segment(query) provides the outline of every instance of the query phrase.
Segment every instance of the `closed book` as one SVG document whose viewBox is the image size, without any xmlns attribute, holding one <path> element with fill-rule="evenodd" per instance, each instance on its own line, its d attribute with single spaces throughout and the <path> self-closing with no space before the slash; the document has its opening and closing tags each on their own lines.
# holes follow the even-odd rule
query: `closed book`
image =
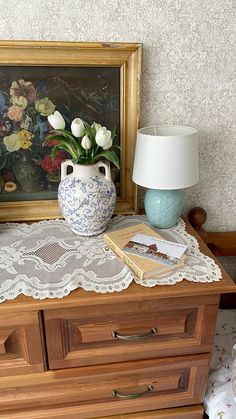
<svg viewBox="0 0 236 419">
<path fill-rule="evenodd" d="M 186 257 L 185 255 L 182 255 L 178 261 L 174 266 L 168 266 L 163 264 L 156 261 L 151 260 L 144 257 L 129 253 L 125 252 L 124 248 L 131 239 L 138 233 L 142 234 L 159 239 L 164 240 L 164 238 L 154 230 L 147 225 L 143 223 L 135 225 L 110 232 L 104 234 L 104 240 L 108 245 L 120 258 L 123 262 L 129 266 L 134 273 L 141 279 L 146 279 L 152 277 L 157 277 L 169 272 L 184 266 Z"/>
</svg>

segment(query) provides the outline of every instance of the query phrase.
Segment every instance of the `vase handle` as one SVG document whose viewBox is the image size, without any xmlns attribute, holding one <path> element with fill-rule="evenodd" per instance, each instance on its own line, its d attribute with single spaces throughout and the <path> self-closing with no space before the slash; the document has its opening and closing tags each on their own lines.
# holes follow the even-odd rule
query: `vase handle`
<svg viewBox="0 0 236 419">
<path fill-rule="evenodd" d="M 74 168 L 74 164 L 71 160 L 67 160 L 61 163 L 61 180 L 63 180 L 67 175 L 67 168 L 70 167 Z"/>
<path fill-rule="evenodd" d="M 107 164 L 101 161 L 100 160 L 97 164 L 98 170 L 101 166 L 102 167 L 105 169 L 105 174 L 104 176 L 106 180 L 110 181 L 112 180 L 111 178 L 111 174 L 110 165 L 109 163 Z"/>
</svg>

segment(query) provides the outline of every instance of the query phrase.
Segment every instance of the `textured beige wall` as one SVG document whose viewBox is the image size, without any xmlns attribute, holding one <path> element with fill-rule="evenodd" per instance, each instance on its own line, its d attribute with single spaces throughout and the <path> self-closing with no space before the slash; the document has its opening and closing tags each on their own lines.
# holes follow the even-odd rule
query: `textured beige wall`
<svg viewBox="0 0 236 419">
<path fill-rule="evenodd" d="M 233 7 L 233 0 L 76 0 L 0 0 L 0 39 L 83 41 L 108 41 L 141 42 L 144 48 L 142 86 L 141 125 L 160 124 L 183 124 L 194 126 L 199 130 L 200 150 L 200 183 L 186 192 L 186 210 L 195 205 L 201 205 L 207 210 L 209 218 L 206 226 L 208 230 L 223 230 L 236 229 L 236 141 L 233 123 L 233 115 L 235 88 L 234 84 L 235 26 Z"/>
</svg>

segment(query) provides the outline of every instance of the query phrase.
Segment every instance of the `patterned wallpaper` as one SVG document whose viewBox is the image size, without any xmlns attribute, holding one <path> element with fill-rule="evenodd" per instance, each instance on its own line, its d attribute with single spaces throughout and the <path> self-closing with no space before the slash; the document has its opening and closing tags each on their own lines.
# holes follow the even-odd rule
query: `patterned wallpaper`
<svg viewBox="0 0 236 419">
<path fill-rule="evenodd" d="M 6 40 L 51 40 L 74 41 L 108 41 L 139 42 L 144 44 L 142 85 L 141 126 L 156 124 L 181 124 L 193 126 L 199 130 L 200 150 L 200 182 L 186 191 L 186 211 L 191 207 L 197 205 L 203 206 L 208 211 L 208 220 L 206 226 L 208 230 L 223 230 L 236 229 L 236 141 L 233 120 L 233 110 L 235 90 L 233 69 L 235 37 L 235 28 L 233 0 L 75 0 L 0 0 L 1 17 L 0 24 L 0 38 Z"/>
</svg>

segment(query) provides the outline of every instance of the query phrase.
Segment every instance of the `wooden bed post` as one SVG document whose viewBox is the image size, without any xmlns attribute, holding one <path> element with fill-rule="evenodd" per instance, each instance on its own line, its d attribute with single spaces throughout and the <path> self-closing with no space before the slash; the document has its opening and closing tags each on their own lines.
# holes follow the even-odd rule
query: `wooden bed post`
<svg viewBox="0 0 236 419">
<path fill-rule="evenodd" d="M 189 211 L 188 218 L 190 223 L 197 232 L 201 237 L 211 251 L 215 256 L 236 256 L 236 231 L 218 232 L 208 232 L 203 229 L 202 225 L 206 222 L 207 216 L 207 212 L 203 208 L 199 207 L 194 207 Z M 225 294 L 221 296 L 220 308 L 236 308 L 236 292 L 231 294 Z"/>
<path fill-rule="evenodd" d="M 236 256 L 236 231 L 214 232 L 207 232 L 201 227 L 206 221 L 207 217 L 207 213 L 203 208 L 199 207 L 193 207 L 189 212 L 188 216 L 190 224 L 191 224 L 201 237 L 215 256 Z"/>
</svg>

